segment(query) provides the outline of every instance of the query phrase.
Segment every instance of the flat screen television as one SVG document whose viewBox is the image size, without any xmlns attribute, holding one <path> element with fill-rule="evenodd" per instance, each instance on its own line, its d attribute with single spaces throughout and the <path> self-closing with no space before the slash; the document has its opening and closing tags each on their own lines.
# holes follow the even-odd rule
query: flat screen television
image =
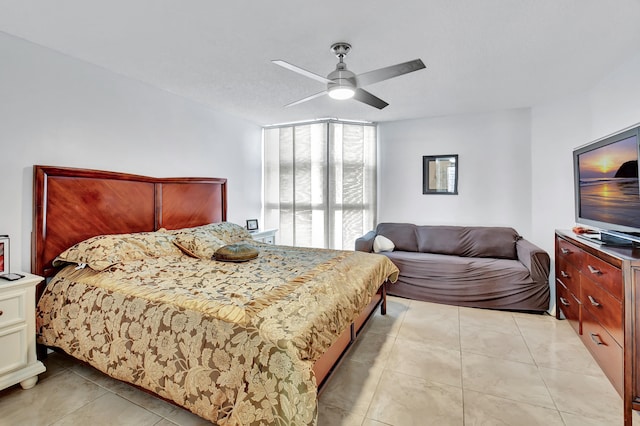
<svg viewBox="0 0 640 426">
<path fill-rule="evenodd" d="M 638 164 L 640 140 L 640 127 L 634 127 L 578 148 L 573 151 L 575 191 L 575 206 L 576 222 L 603 230 L 632 235 L 640 235 L 640 189 L 638 175 Z"/>
</svg>

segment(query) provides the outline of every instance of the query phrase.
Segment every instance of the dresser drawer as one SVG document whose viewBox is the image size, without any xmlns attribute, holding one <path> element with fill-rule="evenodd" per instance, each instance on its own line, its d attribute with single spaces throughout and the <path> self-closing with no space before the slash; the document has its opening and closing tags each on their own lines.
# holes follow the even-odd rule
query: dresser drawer
<svg viewBox="0 0 640 426">
<path fill-rule="evenodd" d="M 622 395 L 623 391 L 623 350 L 597 320 L 586 309 L 582 309 L 582 335 L 580 336 L 583 342 L 592 354 L 617 391 Z"/>
<path fill-rule="evenodd" d="M 275 244 L 275 237 L 273 236 L 268 236 L 263 239 L 263 242 L 267 244 Z"/>
<path fill-rule="evenodd" d="M 27 324 L 0 331 L 0 375 L 26 366 L 28 362 L 27 345 Z"/>
<path fill-rule="evenodd" d="M 603 288 L 610 292 L 613 296 L 619 300 L 623 300 L 622 273 L 620 269 L 589 254 L 585 254 L 581 270 L 583 275 L 595 282 Z"/>
<path fill-rule="evenodd" d="M 560 238 L 556 238 L 557 248 L 557 259 L 563 260 L 575 266 L 579 269 L 582 267 L 583 259 L 586 253 L 574 245 L 569 242 L 565 240 Z"/>
<path fill-rule="evenodd" d="M 563 284 L 563 283 L 557 280 L 556 290 L 558 298 L 558 306 L 570 324 L 579 335 L 580 333 L 579 310 L 580 303 Z"/>
<path fill-rule="evenodd" d="M 624 342 L 623 325 L 622 326 L 623 316 L 623 310 L 622 303 L 600 287 L 588 279 L 581 279 L 581 294 L 580 298 L 583 308 L 589 311 L 593 316 L 613 337 L 621 346 Z"/>
<path fill-rule="evenodd" d="M 577 268 L 563 259 L 558 259 L 557 263 L 557 267 L 556 278 L 562 282 L 569 291 L 573 293 L 576 297 L 580 297 L 580 274 Z"/>
<path fill-rule="evenodd" d="M 2 294 L 0 296 L 0 328 L 26 321 L 25 320 L 25 313 L 24 308 L 25 304 L 24 297 L 24 292 Z"/>
</svg>

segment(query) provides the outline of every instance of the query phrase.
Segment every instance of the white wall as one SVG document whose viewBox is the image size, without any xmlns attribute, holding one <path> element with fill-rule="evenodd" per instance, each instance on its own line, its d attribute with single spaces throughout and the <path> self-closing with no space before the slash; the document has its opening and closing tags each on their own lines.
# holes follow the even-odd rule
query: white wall
<svg viewBox="0 0 640 426">
<path fill-rule="evenodd" d="M 529 109 L 516 109 L 490 113 L 428 118 L 379 124 L 379 164 L 378 173 L 379 209 L 378 222 L 409 222 L 419 224 L 505 226 L 513 227 L 523 236 L 531 238 L 531 133 Z M 459 154 L 459 170 L 458 195 L 422 194 L 422 155 Z"/>
<path fill-rule="evenodd" d="M 640 122 L 640 50 L 629 56 L 629 60 L 617 67 L 590 90 L 562 99 L 532 108 L 533 214 L 532 228 L 537 239 L 543 248 L 553 254 L 553 234 L 555 229 L 562 228 L 567 229 L 575 225 L 574 216 L 574 200 L 572 150 L 577 147 Z"/>
<path fill-rule="evenodd" d="M 575 225 L 574 200 L 573 163 L 572 150 L 577 147 L 640 122 L 640 85 L 637 80 L 640 73 L 640 50 L 626 62 L 617 67 L 590 90 L 532 108 L 532 206 L 532 228 L 535 242 L 549 252 L 552 258 L 552 272 L 550 278 L 551 283 L 555 282 L 554 253 L 554 229 L 568 229 Z M 555 305 L 555 287 L 551 285 L 552 293 L 552 305 Z"/>
<path fill-rule="evenodd" d="M 228 220 L 243 224 L 246 219 L 259 217 L 261 210 L 261 128 L 255 124 L 206 108 L 196 103 L 7 35 L 0 32 L 0 234 L 9 234 L 11 238 L 11 271 L 30 270 L 30 234 L 32 226 L 32 166 L 36 164 L 100 169 L 160 177 L 179 176 L 224 177 L 228 179 Z"/>
</svg>

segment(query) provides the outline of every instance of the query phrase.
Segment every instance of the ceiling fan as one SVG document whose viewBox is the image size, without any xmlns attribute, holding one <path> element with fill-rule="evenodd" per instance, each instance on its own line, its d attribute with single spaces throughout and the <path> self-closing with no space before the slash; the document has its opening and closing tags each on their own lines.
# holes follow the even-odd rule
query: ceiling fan
<svg viewBox="0 0 640 426">
<path fill-rule="evenodd" d="M 351 44 L 344 42 L 338 42 L 331 45 L 331 50 L 337 57 L 339 61 L 335 70 L 328 74 L 326 78 L 322 76 L 296 66 L 282 60 L 271 60 L 275 64 L 327 85 L 326 90 L 312 95 L 286 105 L 287 107 L 299 104 L 327 94 L 334 99 L 347 99 L 351 98 L 381 110 L 389 104 L 362 88 L 362 87 L 395 77 L 425 68 L 424 62 L 418 59 L 374 70 L 357 75 L 348 69 L 343 59 L 351 49 Z"/>
</svg>

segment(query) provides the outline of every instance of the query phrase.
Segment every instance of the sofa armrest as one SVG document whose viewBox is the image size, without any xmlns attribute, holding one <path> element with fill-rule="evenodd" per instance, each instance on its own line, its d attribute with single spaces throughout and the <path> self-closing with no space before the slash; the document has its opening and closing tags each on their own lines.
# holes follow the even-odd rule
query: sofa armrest
<svg viewBox="0 0 640 426">
<path fill-rule="evenodd" d="M 516 242 L 516 248 L 518 260 L 526 266 L 535 282 L 541 283 L 548 283 L 548 281 L 550 270 L 550 258 L 547 252 L 525 239 L 521 239 Z"/>
<path fill-rule="evenodd" d="M 373 243 L 376 236 L 376 231 L 372 230 L 363 236 L 356 239 L 355 244 L 355 251 L 372 252 L 373 250 Z"/>
</svg>

